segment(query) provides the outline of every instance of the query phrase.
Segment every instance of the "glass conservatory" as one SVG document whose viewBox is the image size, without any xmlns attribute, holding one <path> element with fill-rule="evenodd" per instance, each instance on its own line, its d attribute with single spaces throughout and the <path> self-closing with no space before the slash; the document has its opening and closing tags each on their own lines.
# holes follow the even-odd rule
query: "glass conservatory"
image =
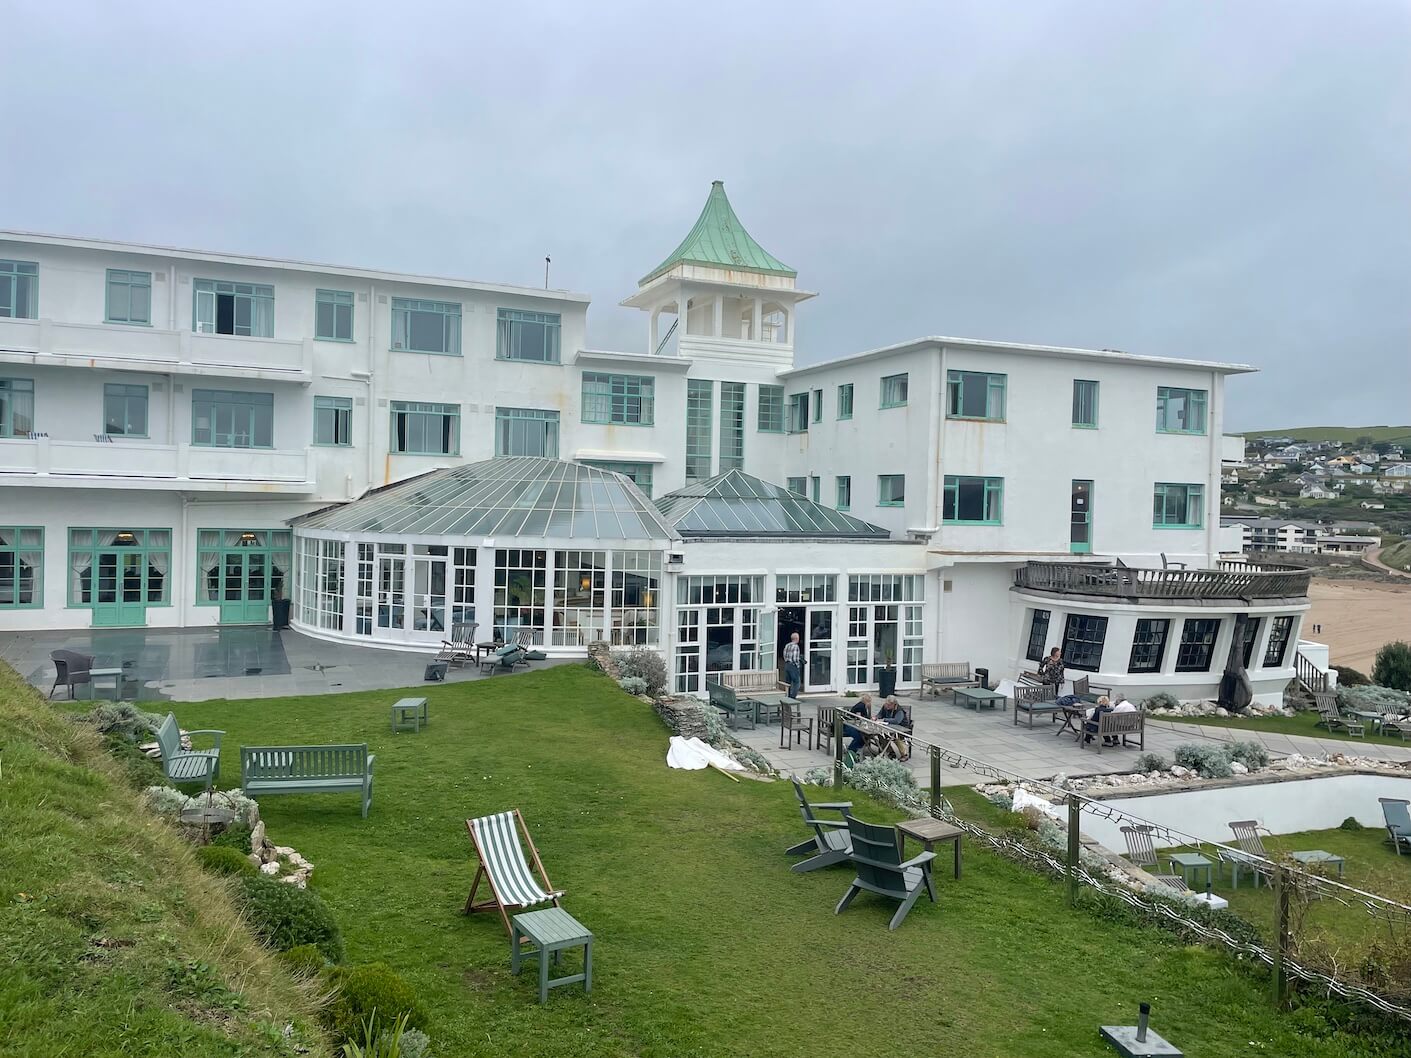
<svg viewBox="0 0 1411 1058">
<path fill-rule="evenodd" d="M 315 635 L 396 646 L 439 645 L 455 624 L 474 623 L 476 639 L 511 639 L 525 631 L 549 653 L 579 654 L 592 641 L 660 648 L 663 568 L 667 552 L 681 538 L 637 487 L 618 473 L 548 458 L 510 457 L 439 470 L 372 491 L 358 499 L 293 519 L 297 587 L 293 611 L 295 627 Z"/>
</svg>

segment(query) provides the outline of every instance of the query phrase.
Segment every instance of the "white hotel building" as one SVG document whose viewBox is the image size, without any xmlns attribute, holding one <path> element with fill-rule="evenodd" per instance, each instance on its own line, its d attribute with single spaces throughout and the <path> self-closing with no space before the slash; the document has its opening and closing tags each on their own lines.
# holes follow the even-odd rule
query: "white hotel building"
<svg viewBox="0 0 1411 1058">
<path fill-rule="evenodd" d="M 549 653 L 579 653 L 594 639 L 655 646 L 669 658 L 680 689 L 699 691 L 706 671 L 771 667 L 792 630 L 804 635 L 808 691 L 876 684 L 879 667 L 895 662 L 899 687 L 917 684 L 921 662 L 968 660 L 1001 679 L 1061 645 L 1071 668 L 1135 693 L 1161 687 L 1188 696 L 1213 694 L 1238 634 L 1255 694 L 1273 700 L 1292 675 L 1308 574 L 1246 565 L 1222 569 L 1218 502 L 1222 460 L 1240 458 L 1243 445 L 1222 437 L 1225 378 L 1244 366 L 935 336 L 806 367 L 794 366 L 798 305 L 813 295 L 744 231 L 717 183 L 694 229 L 624 303 L 645 313 L 647 353 L 585 349 L 588 298 L 582 294 L 57 236 L 0 231 L 0 629 L 268 624 L 274 597 L 293 599 L 293 626 L 312 635 L 380 646 L 436 648 L 455 622 L 477 621 L 480 639 L 530 628 Z"/>
</svg>

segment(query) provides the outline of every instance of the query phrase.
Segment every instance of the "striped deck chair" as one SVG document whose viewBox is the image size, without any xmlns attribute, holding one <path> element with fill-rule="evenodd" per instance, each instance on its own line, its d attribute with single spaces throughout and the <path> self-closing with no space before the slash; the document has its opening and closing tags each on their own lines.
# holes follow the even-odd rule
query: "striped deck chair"
<svg viewBox="0 0 1411 1058">
<path fill-rule="evenodd" d="M 465 821 L 478 858 L 479 864 L 463 912 L 468 915 L 478 911 L 498 910 L 507 934 L 511 932 L 509 913 L 547 903 L 558 908 L 563 891 L 553 889 L 522 817 L 518 809 Z M 483 876 L 491 890 L 492 898 L 476 903 L 475 894 Z M 520 840 L 521 833 L 538 875 L 537 881 L 525 858 Z"/>
</svg>

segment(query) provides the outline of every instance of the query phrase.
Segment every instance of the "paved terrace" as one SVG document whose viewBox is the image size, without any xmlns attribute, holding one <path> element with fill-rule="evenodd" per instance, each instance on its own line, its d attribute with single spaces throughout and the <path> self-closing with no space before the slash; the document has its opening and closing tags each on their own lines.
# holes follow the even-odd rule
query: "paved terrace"
<svg viewBox="0 0 1411 1058">
<path fill-rule="evenodd" d="M 1022 714 L 1016 727 L 1010 711 L 988 710 L 977 712 L 951 702 L 949 695 L 920 698 L 898 695 L 912 711 L 916 738 L 1028 778 L 1048 778 L 1061 772 L 1069 776 L 1130 771 L 1140 750 L 1080 748 L 1072 733 L 1062 731 L 1062 722 L 1036 715 L 1033 729 L 1028 728 L 1028 714 Z M 1176 745 L 1206 739 L 1213 741 L 1258 740 L 1275 756 L 1296 753 L 1316 757 L 1335 752 L 1363 753 L 1397 761 L 1411 760 L 1411 744 L 1404 747 L 1380 745 L 1362 747 L 1359 743 L 1149 719 L 1146 726 L 1146 750 L 1170 756 Z M 811 768 L 831 765 L 829 746 L 811 751 L 803 744 L 783 750 L 778 725 L 760 725 L 755 731 L 745 728 L 734 732 L 741 741 L 759 751 L 779 770 L 800 775 Z M 942 766 L 942 785 L 970 785 L 989 778 L 971 771 Z M 812 716 L 817 704 L 849 708 L 856 700 L 830 696 L 810 696 L 805 699 L 804 717 Z M 928 756 L 918 750 L 909 762 L 923 788 L 930 784 Z"/>
</svg>

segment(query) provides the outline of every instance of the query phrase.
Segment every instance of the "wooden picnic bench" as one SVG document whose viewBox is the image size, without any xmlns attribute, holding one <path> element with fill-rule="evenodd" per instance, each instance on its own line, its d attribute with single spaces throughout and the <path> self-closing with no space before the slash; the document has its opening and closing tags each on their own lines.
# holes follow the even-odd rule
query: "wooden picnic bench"
<svg viewBox="0 0 1411 1058">
<path fill-rule="evenodd" d="M 947 662 L 923 663 L 921 667 L 921 681 L 923 697 L 927 691 L 938 695 L 943 691 L 953 692 L 959 687 L 981 687 L 981 681 L 969 662 L 964 662 Z"/>
<path fill-rule="evenodd" d="M 1052 725 L 1061 709 L 1057 702 L 1056 688 L 1052 684 L 1020 685 L 1015 686 L 1013 697 L 1014 707 L 1012 718 L 1013 725 L 1017 725 L 1020 711 L 1028 713 L 1028 726 L 1032 728 L 1034 715 L 1048 713 Z"/>
<path fill-rule="evenodd" d="M 363 819 L 367 817 L 372 797 L 374 754 L 369 753 L 367 744 L 346 745 L 241 747 L 241 787 L 246 794 L 253 797 L 276 794 L 356 792 L 361 794 Z"/>
<path fill-rule="evenodd" d="M 765 723 L 775 723 L 780 721 L 784 703 L 796 707 L 800 702 L 786 694 L 787 686 L 782 684 L 774 670 L 746 670 L 738 672 L 721 672 L 717 680 L 726 686 L 756 702 L 756 720 Z"/>
<path fill-rule="evenodd" d="M 732 728 L 738 727 L 740 723 L 747 722 L 751 729 L 756 728 L 758 703 L 754 698 L 740 696 L 734 688 L 715 679 L 706 679 L 706 687 L 710 705 L 725 714 L 727 722 Z"/>
</svg>

